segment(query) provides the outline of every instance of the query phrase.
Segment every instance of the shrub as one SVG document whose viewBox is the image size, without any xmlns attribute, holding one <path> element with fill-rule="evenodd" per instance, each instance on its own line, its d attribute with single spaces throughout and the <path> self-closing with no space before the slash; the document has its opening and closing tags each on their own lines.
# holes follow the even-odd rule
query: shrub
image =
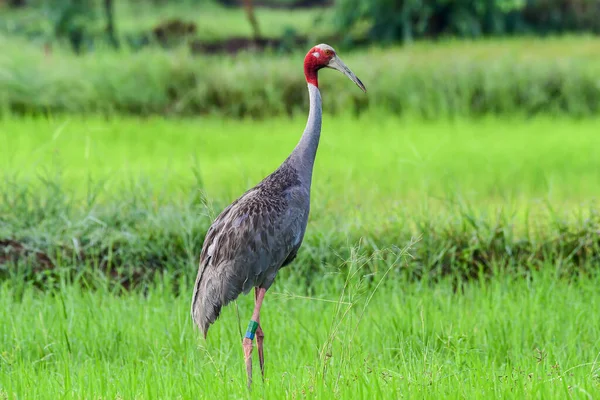
<svg viewBox="0 0 600 400">
<path fill-rule="evenodd" d="M 463 0 L 456 1 L 442 0 L 406 0 L 402 1 L 388 0 L 341 0 L 336 3 L 336 21 L 340 32 L 348 32 L 360 22 L 368 22 L 370 39 L 377 41 L 410 41 L 416 38 L 447 36 L 470 37 L 475 38 L 484 36 L 531 33 L 542 34 L 572 32 L 600 32 L 600 2 L 596 0 Z"/>
</svg>

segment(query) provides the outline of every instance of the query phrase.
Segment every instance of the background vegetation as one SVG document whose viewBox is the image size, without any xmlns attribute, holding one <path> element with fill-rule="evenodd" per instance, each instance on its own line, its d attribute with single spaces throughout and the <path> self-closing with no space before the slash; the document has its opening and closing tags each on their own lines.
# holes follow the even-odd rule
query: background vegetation
<svg viewBox="0 0 600 400">
<path fill-rule="evenodd" d="M 257 118 L 306 112 L 307 95 L 301 67 L 303 53 L 295 52 L 290 55 L 264 54 L 259 57 L 252 55 L 197 57 L 184 50 L 173 53 L 150 48 L 139 53 L 98 51 L 80 57 L 59 51 L 50 56 L 19 42 L 9 43 L 5 40 L 2 45 L 6 50 L 0 58 L 0 106 L 4 113 L 27 114 L 107 114 L 188 116 L 211 114 L 234 118 L 252 117 Z M 448 42 L 434 45 L 426 43 L 407 48 L 361 50 L 344 57 L 367 83 L 369 95 L 365 96 L 340 75 L 327 70 L 322 72 L 321 84 L 324 92 L 324 108 L 331 113 L 348 112 L 358 114 L 368 109 L 383 110 L 398 115 L 405 114 L 427 118 L 474 117 L 488 114 L 529 116 L 547 114 L 581 117 L 595 115 L 600 108 L 600 65 L 597 55 L 600 51 L 600 40 L 594 37 L 569 37 L 560 39 L 497 40 L 480 42 Z"/>
<path fill-rule="evenodd" d="M 598 33 L 600 29 L 600 4 L 593 0 L 477 0 L 473 1 L 461 0 L 457 1 L 439 0 L 428 1 L 420 0 L 395 1 L 391 0 L 340 0 L 337 4 L 337 16 L 340 29 L 348 29 L 363 21 L 368 21 L 369 25 L 368 34 L 371 39 L 382 41 L 411 41 L 417 38 L 427 37 L 452 36 L 475 38 L 486 36 L 525 34 L 551 34 L 571 32 L 591 32 Z"/>
<path fill-rule="evenodd" d="M 594 398 L 600 395 L 600 348 L 597 319 L 600 252 L 600 162 L 598 1 L 292 1 L 66 1 L 4 0 L 0 10 L 0 398 L 196 398 L 200 397 L 365 398 Z M 222 208 L 277 167 L 295 145 L 305 125 L 308 101 L 300 63 L 309 47 L 322 42 L 331 43 L 368 88 L 366 96 L 340 74 L 323 70 L 320 81 L 324 102 L 323 132 L 315 169 L 309 229 L 296 263 L 281 271 L 266 300 L 260 319 L 266 333 L 267 377 L 247 393 L 239 340 L 253 303 L 250 295 L 226 308 L 204 342 L 189 319 L 189 302 L 205 231 Z"/>
</svg>

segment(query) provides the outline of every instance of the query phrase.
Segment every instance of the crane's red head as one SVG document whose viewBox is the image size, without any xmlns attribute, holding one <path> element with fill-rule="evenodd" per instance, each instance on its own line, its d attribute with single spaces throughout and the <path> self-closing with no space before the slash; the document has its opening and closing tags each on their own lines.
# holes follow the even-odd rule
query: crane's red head
<svg viewBox="0 0 600 400">
<path fill-rule="evenodd" d="M 322 68 L 330 68 L 335 69 L 343 73 L 356 83 L 358 87 L 366 93 L 366 88 L 358 78 L 342 61 L 337 55 L 334 49 L 330 46 L 326 44 L 320 44 L 313 47 L 307 54 L 304 61 L 304 70 L 307 83 L 311 84 L 318 87 L 318 70 Z"/>
</svg>

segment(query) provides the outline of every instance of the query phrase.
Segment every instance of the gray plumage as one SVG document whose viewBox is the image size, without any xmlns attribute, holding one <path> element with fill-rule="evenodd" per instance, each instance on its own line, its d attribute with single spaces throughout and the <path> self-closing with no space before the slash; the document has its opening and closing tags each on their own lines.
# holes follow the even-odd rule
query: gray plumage
<svg viewBox="0 0 600 400">
<path fill-rule="evenodd" d="M 222 211 L 207 232 L 200 257 L 200 263 L 194 289 L 191 308 L 192 318 L 206 337 L 209 326 L 217 319 L 223 307 L 243 293 L 247 293 L 254 287 L 268 289 L 272 284 L 279 269 L 293 261 L 303 241 L 310 209 L 310 191 L 313 168 L 320 137 L 322 113 L 320 92 L 317 87 L 309 83 L 310 110 L 306 127 L 300 141 L 288 158 L 273 172 Z"/>
</svg>

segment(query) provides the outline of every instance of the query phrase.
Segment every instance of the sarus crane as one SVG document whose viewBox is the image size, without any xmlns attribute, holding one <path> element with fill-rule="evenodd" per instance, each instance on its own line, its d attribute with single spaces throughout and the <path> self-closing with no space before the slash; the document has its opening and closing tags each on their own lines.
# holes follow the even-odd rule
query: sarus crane
<svg viewBox="0 0 600 400">
<path fill-rule="evenodd" d="M 298 143 L 286 160 L 273 172 L 223 210 L 207 231 L 201 252 L 199 266 L 191 304 L 191 316 L 206 338 L 209 326 L 217 319 L 223 307 L 243 293 L 248 294 L 251 289 L 255 288 L 255 307 L 242 344 L 244 352 L 249 388 L 252 381 L 252 362 L 251 357 L 254 337 L 256 336 L 261 372 L 264 379 L 264 355 L 263 350 L 264 334 L 260 322 L 260 309 L 266 293 L 274 281 L 279 269 L 289 264 L 295 259 L 304 237 L 310 209 L 310 194 L 313 169 L 321 132 L 322 114 L 321 94 L 318 85 L 318 71 L 323 68 L 331 68 L 342 72 L 366 93 L 365 86 L 337 55 L 334 49 L 326 44 L 319 44 L 310 49 L 304 60 L 304 71 L 309 93 L 310 107 L 306 127 Z"/>
</svg>

